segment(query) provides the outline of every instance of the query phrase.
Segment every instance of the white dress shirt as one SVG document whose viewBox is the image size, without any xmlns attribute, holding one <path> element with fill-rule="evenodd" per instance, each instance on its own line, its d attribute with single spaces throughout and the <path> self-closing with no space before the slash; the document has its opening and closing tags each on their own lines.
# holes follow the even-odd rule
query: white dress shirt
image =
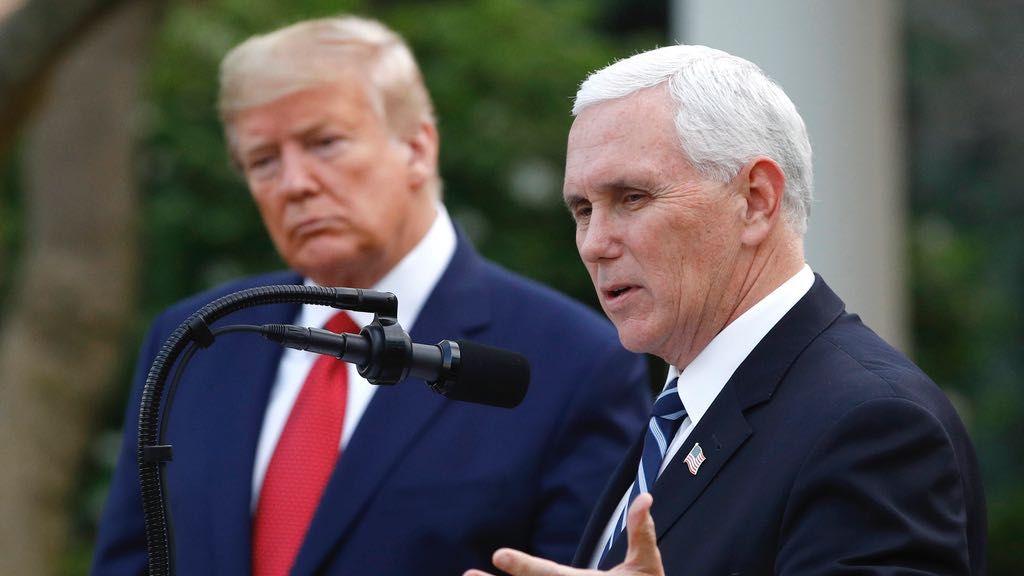
<svg viewBox="0 0 1024 576">
<path fill-rule="evenodd" d="M 691 432 L 720 393 L 735 371 L 757 345 L 778 322 L 810 289 L 814 281 L 814 274 L 806 263 L 800 271 L 728 325 L 681 371 L 676 367 L 670 366 L 667 376 L 666 384 L 678 376 L 678 393 L 687 414 L 669 445 L 659 471 L 659 476 L 680 450 Z M 595 568 L 628 500 L 630 489 L 628 488 L 611 516 L 591 558 L 590 567 Z"/>
<path fill-rule="evenodd" d="M 396 266 L 371 289 L 395 293 L 399 297 L 398 321 L 407 332 L 414 324 L 424 304 L 448 266 L 456 248 L 456 233 L 444 205 L 437 204 L 437 217 L 425 236 Z M 252 481 L 251 511 L 255 510 L 269 462 L 289 415 L 306 378 L 319 355 L 289 348 L 283 352 L 268 403 L 258 444 Z M 339 449 L 348 443 L 376 388 L 360 376 L 354 364 L 348 364 L 348 389 L 346 409 Z M 303 305 L 295 321 L 298 326 L 321 327 L 338 311 L 327 306 Z M 373 313 L 348 311 L 355 323 L 361 327 L 373 320 Z M 315 285 L 308 278 L 304 284 Z"/>
</svg>

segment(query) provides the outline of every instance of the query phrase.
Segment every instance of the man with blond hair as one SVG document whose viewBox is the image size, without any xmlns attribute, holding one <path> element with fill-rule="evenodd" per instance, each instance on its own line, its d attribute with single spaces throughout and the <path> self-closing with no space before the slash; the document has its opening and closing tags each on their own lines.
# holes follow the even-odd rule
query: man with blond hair
<svg viewBox="0 0 1024 576">
<path fill-rule="evenodd" d="M 495 566 L 515 576 L 584 576 L 606 571 L 629 576 L 983 575 L 985 571 L 985 506 L 975 453 L 955 409 L 928 376 L 864 325 L 804 262 L 803 238 L 812 197 L 811 148 L 802 119 L 786 94 L 753 63 L 709 47 L 679 45 L 648 51 L 610 65 L 587 78 L 577 94 L 567 150 L 564 199 L 576 223 L 576 244 L 604 308 L 627 349 L 655 354 L 671 365 L 664 391 L 655 402 L 649 426 L 611 480 L 584 533 L 572 568 L 505 548 L 494 553 Z"/>
<path fill-rule="evenodd" d="M 222 62 L 220 110 L 231 156 L 245 179 L 273 243 L 291 271 L 238 280 L 172 306 L 156 320 L 142 349 L 126 418 L 124 446 L 103 517 L 94 562 L 94 574 L 142 574 L 146 568 L 145 539 L 135 459 L 139 399 L 146 372 L 162 341 L 194 310 L 227 293 L 260 285 L 301 283 L 386 290 L 399 296 L 399 321 L 418 343 L 463 338 L 523 353 L 531 365 L 532 380 L 524 402 L 512 410 L 447 401 L 416 381 L 374 389 L 352 367 L 333 359 L 276 347 L 249 335 L 226 336 L 194 359 L 180 383 L 167 429 L 176 454 L 166 470 L 177 574 L 451 575 L 488 564 L 491 550 L 510 545 L 568 562 L 593 502 L 650 408 L 643 358 L 622 349 L 609 323 L 581 305 L 482 259 L 452 223 L 441 201 L 441 181 L 437 170 L 438 138 L 431 102 L 412 54 L 399 36 L 374 20 L 344 17 L 303 22 L 245 41 Z M 369 315 L 310 306 L 275 305 L 235 312 L 231 323 L 292 323 L 351 332 L 370 321 Z"/>
</svg>

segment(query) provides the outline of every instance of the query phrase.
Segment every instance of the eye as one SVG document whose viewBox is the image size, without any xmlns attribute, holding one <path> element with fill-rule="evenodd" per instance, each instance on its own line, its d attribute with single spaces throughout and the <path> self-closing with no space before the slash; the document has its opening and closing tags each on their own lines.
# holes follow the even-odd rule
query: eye
<svg viewBox="0 0 1024 576">
<path fill-rule="evenodd" d="M 572 209 L 572 215 L 577 224 L 584 224 L 589 221 L 593 209 L 589 203 L 581 203 Z"/>
<path fill-rule="evenodd" d="M 637 204 L 642 202 L 648 197 L 645 193 L 637 191 L 629 191 L 624 194 L 623 198 L 623 202 L 627 204 Z"/>
<path fill-rule="evenodd" d="M 640 189 L 627 187 L 621 190 L 619 194 L 619 204 L 623 209 L 632 211 L 641 209 L 651 202 L 653 198 L 651 192 L 645 189 Z"/>
<path fill-rule="evenodd" d="M 347 139 L 341 136 L 332 134 L 320 135 L 313 139 L 310 145 L 310 149 L 316 154 L 322 158 L 330 157 L 338 153 Z"/>
<path fill-rule="evenodd" d="M 590 201 L 582 195 L 567 191 L 564 194 L 565 205 L 571 217 L 577 225 L 585 223 L 589 220 L 592 212 L 592 205 Z"/>
<path fill-rule="evenodd" d="M 268 153 L 253 156 L 245 161 L 244 167 L 246 174 L 250 177 L 258 180 L 267 178 L 271 176 L 275 173 L 278 163 L 278 156 L 275 154 Z"/>
</svg>

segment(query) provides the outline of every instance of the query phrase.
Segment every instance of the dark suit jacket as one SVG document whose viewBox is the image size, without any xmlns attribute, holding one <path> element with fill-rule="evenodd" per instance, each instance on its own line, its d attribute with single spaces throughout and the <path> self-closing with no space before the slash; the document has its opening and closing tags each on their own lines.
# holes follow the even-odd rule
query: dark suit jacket
<svg viewBox="0 0 1024 576">
<path fill-rule="evenodd" d="M 414 380 L 378 389 L 340 458 L 296 562 L 293 574 L 396 575 L 455 575 L 470 567 L 490 567 L 490 555 L 499 546 L 512 546 L 568 561 L 600 490 L 646 419 L 651 401 L 643 358 L 623 351 L 610 324 L 589 309 L 486 262 L 461 238 L 453 259 L 410 332 L 415 342 L 435 343 L 443 339 L 464 338 L 525 353 L 532 367 L 532 380 L 524 403 L 512 410 L 448 401 Z M 282 349 L 253 334 L 223 334 L 212 347 L 197 353 L 178 388 L 169 427 L 175 458 L 166 468 L 176 546 L 177 575 L 242 575 L 250 573 L 251 483 L 256 443 Z M 157 319 L 143 347 L 126 418 L 124 446 L 103 517 L 93 567 L 95 575 L 141 574 L 146 560 L 135 453 L 139 397 L 146 372 L 159 346 L 184 318 L 215 297 L 250 286 L 300 282 L 295 274 L 275 274 L 235 283 L 176 305 Z M 218 324 L 258 324 L 294 321 L 298 305 L 276 305 L 238 311 Z"/>
<path fill-rule="evenodd" d="M 985 563 L 985 509 L 976 458 L 962 423 L 944 395 L 927 376 L 844 309 L 844 304 L 818 277 L 809 293 L 779 322 L 742 363 L 653 487 L 653 516 L 666 572 L 670 576 L 983 574 Z M 639 442 L 614 476 L 583 535 L 575 564 L 587 564 L 606 522 L 637 470 Z M 682 459 L 698 441 L 707 459 L 693 476 Z M 627 541 L 620 537 L 601 565 L 607 567 L 622 561 Z"/>
</svg>

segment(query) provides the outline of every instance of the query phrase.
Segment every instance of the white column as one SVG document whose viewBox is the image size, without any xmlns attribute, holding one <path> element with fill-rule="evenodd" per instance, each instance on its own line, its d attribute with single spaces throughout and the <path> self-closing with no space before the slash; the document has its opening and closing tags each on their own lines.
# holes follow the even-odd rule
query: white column
<svg viewBox="0 0 1024 576">
<path fill-rule="evenodd" d="M 815 194 L 805 245 L 808 261 L 846 301 L 848 310 L 859 313 L 872 328 L 896 346 L 907 351 L 909 344 L 906 304 L 906 250 L 904 238 L 903 135 L 900 88 L 901 84 L 899 4 L 886 0 L 829 1 L 811 0 L 776 0 L 761 2 L 737 0 L 672 0 L 671 40 L 715 47 L 753 61 L 780 84 L 794 102 L 807 124 L 814 154 Z"/>
</svg>

